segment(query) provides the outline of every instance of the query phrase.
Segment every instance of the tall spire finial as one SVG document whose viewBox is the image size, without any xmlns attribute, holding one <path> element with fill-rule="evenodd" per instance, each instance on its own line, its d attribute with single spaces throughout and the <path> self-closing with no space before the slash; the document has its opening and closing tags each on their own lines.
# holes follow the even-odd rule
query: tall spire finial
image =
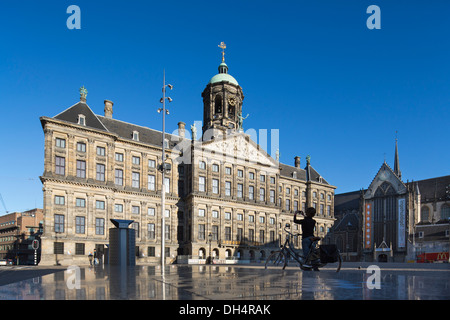
<svg viewBox="0 0 450 320">
<path fill-rule="evenodd" d="M 225 57 L 225 53 L 226 45 L 224 42 L 222 42 L 217 46 L 222 49 L 222 62 L 226 61 L 225 60 L 224 55 Z"/>
<path fill-rule="evenodd" d="M 395 146 L 395 151 L 394 168 L 394 173 L 400 178 L 401 178 L 401 174 L 399 162 L 398 145 L 398 139 L 397 137 L 398 131 L 396 131 Z"/>
</svg>

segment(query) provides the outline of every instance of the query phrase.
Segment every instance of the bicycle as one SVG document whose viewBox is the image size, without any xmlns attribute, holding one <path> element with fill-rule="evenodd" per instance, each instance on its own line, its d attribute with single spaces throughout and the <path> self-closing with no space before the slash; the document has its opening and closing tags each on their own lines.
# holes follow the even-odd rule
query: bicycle
<svg viewBox="0 0 450 320">
<path fill-rule="evenodd" d="M 281 249 L 270 254 L 265 263 L 265 270 L 268 266 L 281 267 L 283 271 L 288 264 L 289 259 L 292 258 L 300 265 L 300 269 L 305 270 L 309 270 L 313 269 L 316 270 L 330 263 L 337 263 L 336 272 L 339 272 L 341 268 L 342 260 L 340 253 L 336 246 L 337 245 L 319 245 L 318 242 L 322 239 L 319 237 L 313 237 L 313 241 L 311 245 L 309 254 L 306 258 L 300 255 L 295 249 L 290 240 L 291 237 L 301 236 L 299 234 L 293 235 L 288 229 L 291 225 L 287 223 L 284 229 L 287 233 L 286 240 Z M 306 261 L 310 261 L 311 267 L 306 266 Z"/>
</svg>

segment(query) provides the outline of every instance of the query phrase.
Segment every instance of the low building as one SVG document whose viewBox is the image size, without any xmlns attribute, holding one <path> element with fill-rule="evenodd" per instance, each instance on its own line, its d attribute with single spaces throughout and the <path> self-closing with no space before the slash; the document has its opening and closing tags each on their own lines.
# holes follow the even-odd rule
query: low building
<svg viewBox="0 0 450 320">
<path fill-rule="evenodd" d="M 0 216 L 0 259 L 5 259 L 13 261 L 16 264 L 34 264 L 35 251 L 31 245 L 33 240 L 39 240 L 43 230 L 43 209 L 34 209 L 22 212 L 15 212 Z M 40 259 L 40 249 L 38 249 L 37 256 L 37 263 Z"/>
</svg>

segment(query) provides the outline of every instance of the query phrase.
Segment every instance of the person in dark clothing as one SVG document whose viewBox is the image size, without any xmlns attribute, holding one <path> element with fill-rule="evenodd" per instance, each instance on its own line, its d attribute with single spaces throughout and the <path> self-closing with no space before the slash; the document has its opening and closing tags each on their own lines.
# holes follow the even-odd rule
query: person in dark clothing
<svg viewBox="0 0 450 320">
<path fill-rule="evenodd" d="M 301 225 L 302 229 L 302 245 L 303 255 L 305 259 L 308 256 L 313 239 L 314 235 L 314 230 L 316 222 L 313 218 L 315 216 L 316 212 L 315 208 L 309 206 L 306 210 L 306 214 L 301 211 L 296 211 L 294 215 L 294 222 Z M 304 216 L 304 219 L 297 219 L 297 214 L 300 214 Z M 311 267 L 306 260 L 305 268 L 306 267 Z"/>
</svg>

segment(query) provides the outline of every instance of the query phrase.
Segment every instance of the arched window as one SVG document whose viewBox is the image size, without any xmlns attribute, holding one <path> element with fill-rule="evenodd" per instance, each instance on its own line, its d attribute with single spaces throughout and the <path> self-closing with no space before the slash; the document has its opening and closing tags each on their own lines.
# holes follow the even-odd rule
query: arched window
<svg viewBox="0 0 450 320">
<path fill-rule="evenodd" d="M 426 206 L 425 206 L 421 208 L 421 221 L 424 221 L 428 222 L 429 220 L 429 208 Z"/>
<path fill-rule="evenodd" d="M 441 220 L 446 220 L 450 219 L 450 205 L 448 204 L 444 204 L 441 208 Z"/>
<path fill-rule="evenodd" d="M 215 114 L 222 113 L 222 97 L 221 95 L 217 95 L 215 98 L 214 104 L 215 108 Z"/>
</svg>

